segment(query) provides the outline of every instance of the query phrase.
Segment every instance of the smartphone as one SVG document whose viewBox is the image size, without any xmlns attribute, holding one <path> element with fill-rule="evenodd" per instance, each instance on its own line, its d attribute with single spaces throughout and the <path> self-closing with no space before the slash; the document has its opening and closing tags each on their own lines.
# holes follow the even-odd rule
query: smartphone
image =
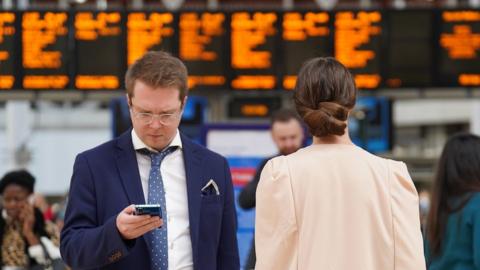
<svg viewBox="0 0 480 270">
<path fill-rule="evenodd" d="M 162 213 L 160 204 L 143 204 L 141 205 L 135 205 L 135 210 L 134 214 L 137 215 L 144 215 L 159 216 L 160 218 L 162 217 Z"/>
</svg>

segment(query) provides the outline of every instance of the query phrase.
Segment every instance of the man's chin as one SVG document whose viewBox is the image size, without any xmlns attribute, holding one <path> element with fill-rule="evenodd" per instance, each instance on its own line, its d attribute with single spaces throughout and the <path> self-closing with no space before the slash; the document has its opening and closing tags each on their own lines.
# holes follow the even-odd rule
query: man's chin
<svg viewBox="0 0 480 270">
<path fill-rule="evenodd" d="M 293 153 L 297 150 L 288 150 L 280 152 L 283 154 L 281 155 L 288 155 Z"/>
<path fill-rule="evenodd" d="M 157 150 L 159 150 L 163 149 L 166 145 L 165 146 L 165 141 L 161 139 L 149 139 L 147 143 L 149 147 L 153 148 Z"/>
</svg>

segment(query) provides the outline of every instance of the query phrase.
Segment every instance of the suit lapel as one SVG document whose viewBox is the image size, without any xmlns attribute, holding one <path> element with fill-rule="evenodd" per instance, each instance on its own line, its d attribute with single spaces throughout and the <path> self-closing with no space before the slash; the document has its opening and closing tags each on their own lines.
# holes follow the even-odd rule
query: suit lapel
<svg viewBox="0 0 480 270">
<path fill-rule="evenodd" d="M 186 174 L 187 192 L 188 199 L 189 219 L 194 262 L 196 261 L 198 247 L 198 238 L 200 214 L 200 207 L 201 199 L 200 195 L 202 171 L 201 154 L 198 150 L 200 148 L 187 138 L 181 134 L 183 149 L 183 154 Z"/>
<path fill-rule="evenodd" d="M 138 164 L 133 146 L 131 135 L 131 129 L 125 133 L 118 138 L 117 149 L 116 163 L 122 183 L 127 194 L 128 199 L 130 204 L 144 204 L 145 200 L 142 189 L 140 176 L 138 168 Z"/>
</svg>

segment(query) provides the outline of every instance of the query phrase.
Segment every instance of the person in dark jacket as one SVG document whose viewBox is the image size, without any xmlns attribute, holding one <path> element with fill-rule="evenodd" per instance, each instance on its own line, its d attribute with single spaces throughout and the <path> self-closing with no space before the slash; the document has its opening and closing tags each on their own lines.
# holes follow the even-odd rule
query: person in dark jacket
<svg viewBox="0 0 480 270">
<path fill-rule="evenodd" d="M 446 143 L 437 165 L 436 175 L 433 183 L 430 204 L 430 211 L 428 216 L 425 237 L 425 256 L 428 270 L 449 270 L 480 269 L 480 141 L 480 137 L 472 134 L 458 134 L 451 137 Z"/>
<path fill-rule="evenodd" d="M 61 257 L 58 249 L 50 239 L 52 237 L 43 218 L 43 215 L 39 209 L 35 208 L 29 200 L 34 190 L 35 179 L 27 170 L 16 170 L 5 174 L 0 181 L 0 193 L 2 197 L 2 203 L 0 223 L 0 261 L 1 269 L 28 269 L 33 266 L 46 263 L 47 257 L 44 250 L 47 250 L 51 259 L 56 259 Z"/>
<path fill-rule="evenodd" d="M 295 111 L 287 109 L 281 109 L 274 113 L 271 118 L 271 127 L 270 131 L 273 140 L 278 149 L 278 155 L 287 155 L 296 152 L 301 147 L 304 140 L 304 131 L 302 122 Z M 251 209 L 255 207 L 255 203 L 256 191 L 262 170 L 265 165 L 274 155 L 263 160 L 259 165 L 256 170 L 255 176 L 253 178 L 243 189 L 239 195 L 239 205 L 244 209 Z M 246 264 L 246 269 L 254 269 L 256 260 L 254 244 L 252 241 L 252 246 Z"/>
</svg>

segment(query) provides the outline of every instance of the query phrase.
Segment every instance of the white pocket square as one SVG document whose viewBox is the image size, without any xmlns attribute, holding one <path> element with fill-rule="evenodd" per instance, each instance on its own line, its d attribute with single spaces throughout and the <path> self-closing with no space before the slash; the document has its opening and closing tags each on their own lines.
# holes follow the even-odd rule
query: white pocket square
<svg viewBox="0 0 480 270">
<path fill-rule="evenodd" d="M 211 195 L 211 190 L 214 189 L 216 195 L 220 195 L 219 189 L 217 184 L 216 183 L 213 179 L 210 179 L 207 183 L 201 190 L 202 194 L 207 195 Z"/>
</svg>

